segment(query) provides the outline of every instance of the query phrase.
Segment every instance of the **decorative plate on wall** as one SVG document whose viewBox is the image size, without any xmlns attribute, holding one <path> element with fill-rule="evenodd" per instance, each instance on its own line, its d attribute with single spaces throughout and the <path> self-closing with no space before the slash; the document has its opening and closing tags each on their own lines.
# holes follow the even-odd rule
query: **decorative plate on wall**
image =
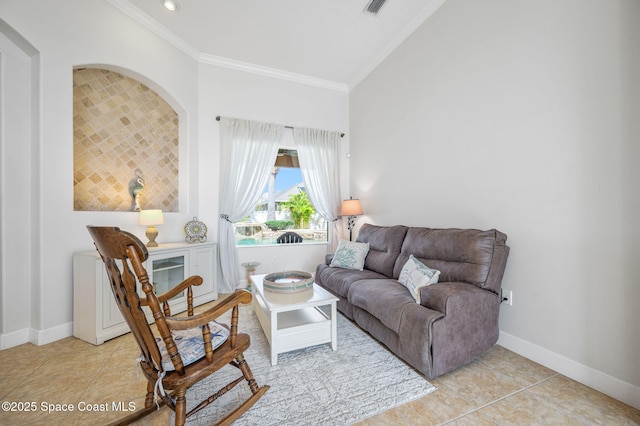
<svg viewBox="0 0 640 426">
<path fill-rule="evenodd" d="M 187 222 L 184 227 L 184 231 L 186 235 L 186 242 L 192 243 L 197 241 L 201 242 L 205 242 L 207 238 L 207 228 L 205 224 L 197 220 L 197 217 L 194 217 L 191 221 Z"/>
</svg>

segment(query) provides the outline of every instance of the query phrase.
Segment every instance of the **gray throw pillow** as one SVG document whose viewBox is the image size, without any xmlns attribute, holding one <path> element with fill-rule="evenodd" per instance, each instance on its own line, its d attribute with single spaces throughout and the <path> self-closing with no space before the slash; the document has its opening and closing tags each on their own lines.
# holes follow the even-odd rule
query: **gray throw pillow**
<svg viewBox="0 0 640 426">
<path fill-rule="evenodd" d="M 420 290 L 421 288 L 438 282 L 440 271 L 428 267 L 418 260 L 412 255 L 410 255 L 408 260 L 403 267 L 399 276 L 398 281 L 408 289 L 417 303 L 420 303 Z"/>
</svg>

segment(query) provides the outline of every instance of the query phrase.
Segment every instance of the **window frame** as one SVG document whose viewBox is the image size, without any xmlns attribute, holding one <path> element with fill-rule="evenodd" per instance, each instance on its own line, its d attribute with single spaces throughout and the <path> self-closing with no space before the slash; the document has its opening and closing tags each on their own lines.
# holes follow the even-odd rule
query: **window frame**
<svg viewBox="0 0 640 426">
<path fill-rule="evenodd" d="M 248 216 L 254 216 L 250 222 L 242 221 L 233 223 L 237 248 L 252 247 L 262 247 L 287 245 L 291 243 L 277 243 L 275 235 L 267 239 L 269 242 L 258 242 L 258 239 L 253 239 L 254 243 L 241 243 L 244 241 L 251 241 L 250 237 L 264 231 L 265 225 L 268 220 L 261 222 L 255 219 L 255 212 L 267 212 L 268 218 L 269 206 L 269 198 L 264 202 L 264 195 L 268 193 L 270 184 L 266 184 L 265 191 L 259 202 Z M 283 168 L 300 169 L 299 163 L 297 159 L 297 149 L 281 146 L 278 151 L 278 155 L 274 164 L 273 168 Z M 317 216 L 317 211 L 312 214 L 317 217 L 313 220 L 324 222 L 324 229 L 312 228 L 303 228 L 314 235 L 313 239 L 306 238 L 300 243 L 294 243 L 298 245 L 307 245 L 328 244 L 329 238 L 329 222 Z M 246 223 L 246 227 L 254 228 L 260 225 L 263 229 L 250 235 L 245 234 L 246 238 L 239 238 L 238 226 Z M 304 186 L 304 182 L 301 175 L 300 177 L 302 181 L 280 192 L 274 192 L 274 196 L 291 191 L 296 187 L 300 191 L 305 191 Z M 274 201 L 276 204 L 274 208 L 275 214 L 284 211 L 279 207 L 283 201 Z M 298 231 L 304 236 L 310 234 L 306 232 L 302 233 L 299 229 L 294 228 L 289 231 L 286 228 L 283 232 L 293 232 Z M 325 239 L 316 238 L 316 233 L 323 234 Z M 278 173 L 276 171 L 273 184 L 275 188 Z M 265 209 L 259 209 L 259 206 L 267 205 Z M 271 230 L 277 234 L 282 231 Z"/>
</svg>

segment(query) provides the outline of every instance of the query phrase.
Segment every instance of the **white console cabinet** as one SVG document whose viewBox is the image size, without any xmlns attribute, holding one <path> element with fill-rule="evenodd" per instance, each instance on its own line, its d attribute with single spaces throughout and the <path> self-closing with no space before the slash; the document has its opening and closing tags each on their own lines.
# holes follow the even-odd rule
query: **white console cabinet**
<svg viewBox="0 0 640 426">
<path fill-rule="evenodd" d="M 73 335 L 96 346 L 130 331 L 115 302 L 103 262 L 96 250 L 75 253 L 73 257 L 74 308 Z M 194 305 L 197 306 L 218 298 L 216 279 L 216 243 L 175 243 L 161 244 L 154 248 L 148 248 L 149 256 L 144 265 L 157 294 L 165 292 L 189 276 L 198 275 L 203 278 L 203 285 L 193 287 Z M 186 291 L 170 301 L 173 315 L 187 310 Z M 152 318 L 148 308 L 144 306 L 150 323 Z"/>
</svg>

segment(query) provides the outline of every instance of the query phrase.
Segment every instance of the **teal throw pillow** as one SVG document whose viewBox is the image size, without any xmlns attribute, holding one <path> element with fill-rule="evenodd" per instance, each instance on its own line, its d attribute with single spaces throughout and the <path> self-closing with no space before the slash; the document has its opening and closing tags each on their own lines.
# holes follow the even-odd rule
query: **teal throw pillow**
<svg viewBox="0 0 640 426">
<path fill-rule="evenodd" d="M 369 243 L 364 243 L 352 242 L 344 240 L 340 240 L 336 251 L 331 262 L 330 266 L 350 269 L 363 270 L 366 256 L 367 256 L 369 249 Z"/>
</svg>

